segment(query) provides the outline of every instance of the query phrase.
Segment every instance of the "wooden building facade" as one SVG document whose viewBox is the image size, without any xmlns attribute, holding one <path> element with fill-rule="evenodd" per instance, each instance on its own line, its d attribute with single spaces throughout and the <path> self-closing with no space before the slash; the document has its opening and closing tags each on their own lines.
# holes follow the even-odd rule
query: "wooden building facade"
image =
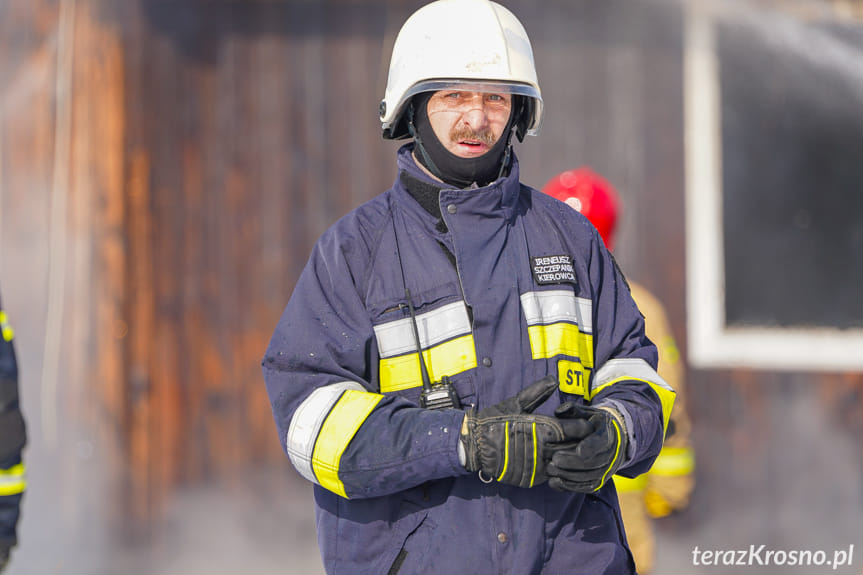
<svg viewBox="0 0 863 575">
<path fill-rule="evenodd" d="M 252 465 L 284 465 L 260 372 L 260 361 L 271 333 L 316 238 L 341 215 L 390 186 L 395 176 L 393 157 L 397 144 L 381 140 L 377 109 L 384 88 L 390 47 L 403 20 L 423 2 L 416 0 L 320 0 L 176 2 L 164 0 L 35 0 L 0 2 L 0 266 L 4 301 L 18 319 L 34 457 L 66 479 L 57 500 L 72 522 L 88 509 L 88 501 L 108 497 L 122 509 L 109 520 L 124 525 L 157 519 L 177 488 L 223 478 L 239 478 Z M 617 255 L 625 271 L 664 299 L 684 358 L 687 353 L 685 67 L 686 5 L 678 2 L 605 0 L 509 1 L 531 36 L 547 110 L 542 134 L 517 146 L 524 181 L 537 188 L 561 170 L 590 164 L 618 187 L 625 205 Z M 800 544 L 798 533 L 775 522 L 803 485 L 821 486 L 832 477 L 785 443 L 782 437 L 813 438 L 789 430 L 791 414 L 811 413 L 811 424 L 849 442 L 861 433 L 861 373 L 689 368 L 688 400 L 695 426 L 699 482 L 692 510 L 666 524 L 673 533 L 723 516 L 723 509 L 757 508 L 748 533 L 761 532 L 767 542 Z M 863 472 L 863 448 L 850 449 L 852 478 Z M 793 468 L 802 478 L 783 488 L 782 477 Z M 819 501 L 815 517 L 833 508 Z M 742 542 L 720 535 L 708 542 Z M 86 471 L 98 459 L 100 471 Z"/>
</svg>

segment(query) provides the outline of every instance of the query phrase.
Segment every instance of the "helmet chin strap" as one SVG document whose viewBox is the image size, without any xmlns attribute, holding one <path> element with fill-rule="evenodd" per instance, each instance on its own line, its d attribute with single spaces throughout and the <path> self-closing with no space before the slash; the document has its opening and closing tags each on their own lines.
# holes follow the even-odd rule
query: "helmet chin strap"
<svg viewBox="0 0 863 575">
<path fill-rule="evenodd" d="M 415 115 L 414 102 L 413 98 L 409 104 L 407 112 L 408 120 L 408 129 L 411 136 L 415 142 L 415 149 L 419 151 L 421 156 L 420 160 L 421 164 L 427 168 L 436 178 L 442 181 L 447 181 L 429 155 L 423 143 L 422 139 L 415 126 Z M 427 99 L 424 99 L 423 105 L 427 104 Z"/>
<path fill-rule="evenodd" d="M 516 131 L 516 127 L 513 125 L 508 132 L 506 138 L 506 146 L 503 159 L 501 163 L 499 172 L 495 179 L 496 180 L 502 177 L 506 173 L 507 173 L 511 164 L 512 156 L 512 147 L 511 140 L 513 135 Z"/>
<path fill-rule="evenodd" d="M 415 150 L 419 151 L 418 161 L 440 180 L 461 189 L 469 188 L 474 182 L 479 186 L 485 186 L 503 176 L 509 169 L 512 159 L 512 147 L 511 140 L 516 128 L 515 113 L 511 114 L 502 136 L 486 154 L 476 158 L 462 158 L 448 151 L 439 140 L 431 127 L 425 108 L 432 93 L 425 93 L 417 96 L 410 103 L 407 111 L 408 129 L 415 142 Z"/>
</svg>

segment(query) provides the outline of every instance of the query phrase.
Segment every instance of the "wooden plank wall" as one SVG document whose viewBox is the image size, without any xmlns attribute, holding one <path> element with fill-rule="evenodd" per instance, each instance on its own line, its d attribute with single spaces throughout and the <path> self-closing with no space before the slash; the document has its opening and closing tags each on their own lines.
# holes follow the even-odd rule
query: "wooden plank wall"
<svg viewBox="0 0 863 575">
<path fill-rule="evenodd" d="M 265 461 L 283 463 L 260 373 L 260 357 L 316 237 L 342 214 L 389 185 L 394 177 L 390 149 L 382 155 L 375 115 L 384 27 L 378 13 L 361 4 L 345 4 L 343 14 L 327 3 L 215 3 L 204 14 L 193 4 L 149 2 L 135 5 L 104 4 L 104 25 L 119 30 L 125 40 L 125 151 L 129 173 L 127 271 L 132 286 L 126 304 L 131 321 L 127 346 L 129 378 L 129 490 L 135 515 L 146 517 L 175 486 L 241 476 L 247 466 Z M 371 112 L 356 123 L 356 109 Z"/>
<path fill-rule="evenodd" d="M 13 298 L 41 326 L 50 325 L 48 270 L 65 270 L 60 362 L 66 375 L 57 419 L 83 427 L 104 454 L 109 496 L 123 504 L 121 514 L 147 520 L 157 516 L 177 487 L 240 477 L 249 465 L 286 465 L 276 438 L 258 365 L 267 341 L 316 237 L 337 218 L 392 183 L 394 143 L 381 141 L 376 111 L 384 87 L 389 50 L 399 25 L 422 2 L 393 0 L 177 3 L 165 0 L 12 3 L 0 3 L 0 78 L 3 82 L 0 121 L 0 231 L 3 275 L 27 277 L 33 288 L 15 288 Z M 682 15 L 675 3 L 607 1 L 509 2 L 532 36 L 548 110 L 543 135 L 518 147 L 525 182 L 538 188 L 556 172 L 583 164 L 591 164 L 618 186 L 627 204 L 617 252 L 625 270 L 664 299 L 685 357 L 683 173 Z M 683 521 L 699 522 L 731 495 L 751 503 L 772 489 L 765 456 L 786 423 L 771 407 L 795 399 L 814 404 L 822 418 L 835 417 L 843 435 L 860 432 L 860 374 L 796 374 L 690 371 L 690 397 L 700 461 L 698 506 Z M 64 445 L 43 406 L 34 430 L 38 442 L 56 453 Z M 66 196 L 61 243 L 49 243 L 59 221 L 49 218 L 60 189 Z M 22 327 L 21 339 L 39 345 L 52 339 L 47 328 Z M 70 489 L 83 490 L 88 477 L 64 455 L 63 470 L 81 478 Z M 65 22 L 72 35 L 70 59 L 56 49 Z M 71 93 L 65 99 L 55 90 L 68 69 Z M 733 490 L 717 478 L 732 468 Z M 59 140 L 68 119 L 67 148 Z M 63 246 L 63 263 L 50 259 Z"/>
<path fill-rule="evenodd" d="M 31 446 L 28 451 L 31 490 L 42 491 L 58 513 L 57 520 L 73 524 L 104 500 L 122 501 L 128 424 L 124 340 L 129 328 L 123 308 L 127 291 L 123 183 L 123 62 L 119 36 L 96 21 L 87 4 L 39 1 L 0 3 L 0 76 L 3 86 L 0 113 L 0 241 L 4 287 L 14 305 L 24 401 Z M 94 454 L 105 458 L 96 477 Z M 63 478 L 58 492 L 53 486 L 56 477 Z"/>
</svg>

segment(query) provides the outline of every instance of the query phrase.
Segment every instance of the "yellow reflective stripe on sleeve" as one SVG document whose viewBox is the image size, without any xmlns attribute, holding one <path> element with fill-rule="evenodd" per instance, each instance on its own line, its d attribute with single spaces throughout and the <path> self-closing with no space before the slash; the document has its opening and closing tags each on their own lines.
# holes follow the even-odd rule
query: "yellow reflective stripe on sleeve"
<svg viewBox="0 0 863 575">
<path fill-rule="evenodd" d="M 675 401 L 676 393 L 669 387 L 659 385 L 654 382 L 649 380 L 645 380 L 650 386 L 659 398 L 662 406 L 663 422 L 663 438 L 667 431 L 667 430 L 671 412 Z"/>
<path fill-rule="evenodd" d="M 26 469 L 24 463 L 20 463 L 8 469 L 0 469 L 0 496 L 16 495 L 22 493 L 26 490 Z"/>
<path fill-rule="evenodd" d="M 535 420 L 532 424 L 532 433 L 533 459 L 532 457 L 533 464 L 532 473 L 530 482 L 529 487 L 533 487 L 535 479 L 537 467 L 537 443 L 536 424 Z"/>
<path fill-rule="evenodd" d="M 668 423 L 676 394 L 673 390 L 645 360 L 637 358 L 611 359 L 596 371 L 589 393 L 591 399 L 604 389 L 620 381 L 640 381 L 648 384 L 657 395 L 661 403 L 663 419 L 663 434 L 667 431 Z"/>
<path fill-rule="evenodd" d="M 286 438 L 286 450 L 293 465 L 302 476 L 311 482 L 319 483 L 313 470 L 312 461 L 316 441 L 323 425 L 330 412 L 345 390 L 352 389 L 361 392 L 365 391 L 364 387 L 355 381 L 342 381 L 323 386 L 314 390 L 294 411 Z"/>
<path fill-rule="evenodd" d="M 475 368 L 477 364 L 474 340 L 470 333 L 423 351 L 423 355 L 427 370 L 432 381 L 438 381 L 445 375 L 451 376 Z M 420 367 L 417 353 L 413 353 L 396 357 L 381 359 L 379 363 L 379 375 L 380 391 L 384 393 L 422 386 Z"/>
<path fill-rule="evenodd" d="M 690 448 L 680 448 L 664 447 L 650 469 L 649 473 L 661 476 L 679 476 L 691 474 L 694 470 L 695 464 L 694 451 Z"/>
<path fill-rule="evenodd" d="M 618 493 L 641 492 L 647 487 L 648 479 L 646 473 L 633 478 L 628 478 L 618 475 L 613 476 L 613 480 Z"/>
<path fill-rule="evenodd" d="M 509 421 L 505 421 L 505 439 L 504 458 L 504 462 L 502 471 L 497 480 L 500 481 L 502 480 L 507 470 L 509 459 Z"/>
<path fill-rule="evenodd" d="M 10 324 L 8 323 L 8 319 L 7 315 L 4 311 L 0 310 L 0 331 L 5 342 L 11 342 L 14 338 L 14 331 Z"/>
<path fill-rule="evenodd" d="M 315 444 L 312 462 L 315 475 L 321 486 L 343 497 L 347 498 L 344 486 L 338 476 L 341 456 L 360 427 L 377 404 L 383 399 L 383 395 L 348 389 L 341 396 L 323 422 Z"/>
<path fill-rule="evenodd" d="M 566 355 L 580 358 L 582 364 L 589 368 L 593 366 L 593 335 L 580 332 L 577 325 L 566 323 L 555 323 L 548 325 L 536 325 L 528 327 L 528 331 L 533 359 L 542 359 L 551 358 L 557 355 Z"/>
</svg>

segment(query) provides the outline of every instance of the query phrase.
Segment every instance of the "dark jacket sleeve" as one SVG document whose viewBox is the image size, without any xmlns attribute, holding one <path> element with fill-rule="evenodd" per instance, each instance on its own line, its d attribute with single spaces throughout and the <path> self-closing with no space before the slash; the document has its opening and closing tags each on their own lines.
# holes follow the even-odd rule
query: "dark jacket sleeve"
<svg viewBox="0 0 863 575">
<path fill-rule="evenodd" d="M 589 394 L 593 405 L 613 407 L 624 416 L 629 440 L 627 458 L 618 473 L 628 477 L 633 477 L 647 471 L 661 450 L 676 392 L 657 373 L 657 349 L 645 334 L 643 317 L 632 298 L 628 284 L 610 252 L 598 241 L 595 246 L 591 261 L 595 307 L 594 312 L 596 368 L 591 377 Z"/>
<path fill-rule="evenodd" d="M 16 528 L 21 498 L 26 486 L 21 452 L 26 443 L 26 430 L 19 404 L 18 385 L 18 369 L 13 344 L 14 332 L 0 302 L 0 544 L 10 545 L 16 543 Z"/>
<path fill-rule="evenodd" d="M 263 360 L 263 372 L 281 444 L 299 472 L 309 480 L 346 498 L 374 497 L 401 491 L 434 479 L 467 473 L 458 461 L 457 445 L 463 412 L 455 409 L 433 411 L 420 409 L 401 397 L 379 395 L 376 378 L 377 352 L 373 329 L 359 287 L 373 249 L 370 241 L 342 226 L 335 226 L 319 240 L 277 326 Z"/>
</svg>

